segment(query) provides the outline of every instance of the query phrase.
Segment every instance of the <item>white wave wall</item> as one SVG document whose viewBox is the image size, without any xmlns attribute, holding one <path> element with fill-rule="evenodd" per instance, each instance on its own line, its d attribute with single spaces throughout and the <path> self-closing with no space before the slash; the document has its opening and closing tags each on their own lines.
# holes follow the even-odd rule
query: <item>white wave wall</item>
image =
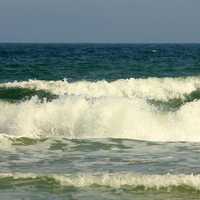
<svg viewBox="0 0 200 200">
<path fill-rule="evenodd" d="M 15 87 L 37 89 L 41 89 L 49 91 L 54 94 L 61 95 L 65 94 L 74 95 L 84 95 L 90 97 L 99 97 L 103 96 L 116 97 L 130 97 L 128 98 L 134 97 L 147 98 L 161 100 L 166 100 L 174 98 L 183 98 L 183 95 L 188 94 L 196 90 L 200 89 L 200 77 L 188 77 L 186 78 L 158 78 L 136 79 L 133 78 L 129 79 L 122 79 L 111 82 L 103 81 L 94 82 L 82 81 L 75 82 L 71 83 L 66 80 L 60 81 L 50 81 L 32 80 L 21 82 L 12 82 L 1 84 L 0 83 L 0 87 Z"/>
<path fill-rule="evenodd" d="M 30 100 L 18 103 L 9 103 L 0 101 L 0 133 L 11 136 L 22 137 L 55 137 L 78 138 L 125 138 L 141 140 L 160 141 L 200 141 L 200 101 L 193 101 L 182 106 L 178 111 L 165 113 L 155 109 L 152 105 L 146 103 L 146 97 L 151 96 L 158 99 L 169 98 L 191 92 L 199 88 L 200 79 L 191 77 L 186 79 L 160 79 L 156 78 L 152 79 L 142 79 L 120 80 L 109 83 L 104 81 L 100 82 L 85 82 L 69 83 L 65 81 L 50 82 L 44 81 L 35 81 L 8 83 L 2 85 L 9 87 L 18 87 L 44 89 L 52 92 L 56 94 L 63 94 L 67 93 L 69 95 L 62 95 L 57 99 L 50 102 L 41 102 L 35 97 Z"/>
<path fill-rule="evenodd" d="M 65 97 L 49 102 L 41 103 L 36 99 L 35 99 L 17 104 L 11 104 L 3 102 L 0 102 L 0 133 L 13 136 L 38 137 L 53 137 L 55 136 L 71 138 L 128 138 L 132 139 L 158 141 L 200 141 L 200 102 L 193 102 L 186 105 L 176 112 L 164 113 L 156 111 L 144 101 L 139 99 L 111 98 L 101 98 L 89 100 L 83 97 L 75 97 Z"/>
</svg>

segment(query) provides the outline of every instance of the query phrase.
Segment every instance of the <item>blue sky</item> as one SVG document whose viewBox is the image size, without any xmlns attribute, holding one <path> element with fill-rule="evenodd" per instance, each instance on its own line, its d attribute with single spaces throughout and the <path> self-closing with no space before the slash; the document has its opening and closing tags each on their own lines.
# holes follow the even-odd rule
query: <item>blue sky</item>
<svg viewBox="0 0 200 200">
<path fill-rule="evenodd" d="M 90 42 L 135 43 L 140 42 L 144 43 L 151 42 L 200 42 L 200 0 L 0 0 L 0 41 L 3 42 Z"/>
</svg>

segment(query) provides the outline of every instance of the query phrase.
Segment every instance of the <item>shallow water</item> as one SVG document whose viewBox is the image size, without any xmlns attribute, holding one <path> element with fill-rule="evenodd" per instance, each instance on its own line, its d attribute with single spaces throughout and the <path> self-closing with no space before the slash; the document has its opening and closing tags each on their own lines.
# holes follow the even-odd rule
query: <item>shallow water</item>
<svg viewBox="0 0 200 200">
<path fill-rule="evenodd" d="M 198 175 L 200 171 L 198 155 L 200 150 L 200 145 L 197 143 L 165 143 L 138 141 L 121 139 L 100 139 L 80 140 L 76 139 L 72 140 L 68 139 L 42 139 L 42 140 L 22 138 L 18 139 L 11 139 L 6 138 L 2 139 L 4 147 L 1 151 L 1 156 L 0 166 L 1 170 L 0 179 L 0 192 L 6 200 L 16 196 L 20 198 L 25 197 L 33 199 L 42 199 L 46 198 L 59 199 L 67 198 L 72 199 L 84 199 L 88 198 L 107 199 L 128 199 L 132 198 L 139 199 L 147 199 L 150 197 L 153 199 L 185 199 L 189 198 L 198 199 L 200 186 L 200 176 Z"/>
</svg>

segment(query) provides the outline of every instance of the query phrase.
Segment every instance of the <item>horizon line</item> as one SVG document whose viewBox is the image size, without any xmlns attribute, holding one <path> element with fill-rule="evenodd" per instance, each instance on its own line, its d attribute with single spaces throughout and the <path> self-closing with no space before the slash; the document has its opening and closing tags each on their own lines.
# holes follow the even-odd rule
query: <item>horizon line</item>
<svg viewBox="0 0 200 200">
<path fill-rule="evenodd" d="M 165 42 L 49 42 L 51 41 L 47 42 L 43 41 L 43 42 L 24 41 L 0 41 L 0 44 L 112 44 L 110 45 L 115 44 L 123 44 L 121 45 L 126 44 L 200 44 L 200 40 L 199 42 L 187 42 L 189 41 L 183 42 L 178 41 L 176 42 L 171 42 L 173 41 Z"/>
</svg>

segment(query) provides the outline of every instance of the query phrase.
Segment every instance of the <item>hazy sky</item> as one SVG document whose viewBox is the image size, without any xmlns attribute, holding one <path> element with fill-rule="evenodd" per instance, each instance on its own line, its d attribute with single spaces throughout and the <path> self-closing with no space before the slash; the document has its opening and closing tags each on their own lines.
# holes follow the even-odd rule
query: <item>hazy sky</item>
<svg viewBox="0 0 200 200">
<path fill-rule="evenodd" d="M 200 42 L 200 0 L 0 0 L 0 41 L 3 42 L 128 42 L 132 43 L 139 42 Z"/>
</svg>

